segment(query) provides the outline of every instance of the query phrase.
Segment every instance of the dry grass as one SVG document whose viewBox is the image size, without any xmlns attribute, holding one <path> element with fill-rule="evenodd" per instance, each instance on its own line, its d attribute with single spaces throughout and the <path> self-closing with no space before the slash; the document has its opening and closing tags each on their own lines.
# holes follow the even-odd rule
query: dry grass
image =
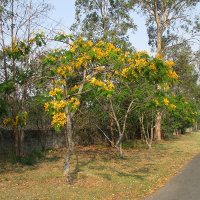
<svg viewBox="0 0 200 200">
<path fill-rule="evenodd" d="M 76 147 L 76 153 L 72 158 L 72 174 L 74 184 L 70 186 L 62 175 L 63 161 L 65 150 L 63 149 L 49 153 L 34 166 L 25 166 L 18 164 L 12 164 L 0 162 L 0 200 L 14 200 L 18 199 L 23 200 L 52 200 L 56 199 L 65 200 L 109 200 L 142 199 L 143 196 L 154 191 L 156 187 L 162 186 L 167 180 L 179 171 L 191 159 L 200 152 L 200 133 L 193 133 L 188 135 L 180 136 L 172 140 L 159 143 L 154 145 L 151 151 L 142 148 L 125 150 L 125 159 L 117 158 L 113 149 L 109 148 L 102 148 L 102 146 Z"/>
</svg>

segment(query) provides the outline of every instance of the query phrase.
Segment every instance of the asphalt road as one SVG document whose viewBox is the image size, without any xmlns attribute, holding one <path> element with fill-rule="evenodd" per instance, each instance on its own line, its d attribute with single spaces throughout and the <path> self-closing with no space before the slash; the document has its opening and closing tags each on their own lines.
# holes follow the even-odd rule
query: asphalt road
<svg viewBox="0 0 200 200">
<path fill-rule="evenodd" d="M 159 189 L 154 193 L 149 196 L 148 196 L 143 200 L 200 200 L 200 155 L 198 155 L 178 174 L 170 180 L 167 182 L 165 186 Z"/>
</svg>

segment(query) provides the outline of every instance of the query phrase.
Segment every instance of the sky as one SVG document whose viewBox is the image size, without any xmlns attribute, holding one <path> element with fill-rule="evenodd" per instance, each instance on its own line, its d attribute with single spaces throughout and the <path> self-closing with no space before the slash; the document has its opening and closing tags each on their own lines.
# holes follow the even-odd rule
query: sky
<svg viewBox="0 0 200 200">
<path fill-rule="evenodd" d="M 74 4 L 75 0 L 46 0 L 46 2 L 47 2 L 53 6 L 53 10 L 50 13 L 50 18 L 61 23 L 62 26 L 63 24 L 63 28 L 67 34 L 72 33 L 66 28 L 69 28 L 75 21 L 75 6 Z M 150 48 L 148 45 L 148 38 L 145 25 L 145 19 L 144 17 L 140 15 L 135 14 L 133 15 L 134 19 L 136 25 L 137 23 L 137 30 L 133 35 L 132 31 L 129 35 L 130 39 L 130 41 L 135 48 L 139 51 L 146 50 L 149 52 L 150 52 Z"/>
</svg>

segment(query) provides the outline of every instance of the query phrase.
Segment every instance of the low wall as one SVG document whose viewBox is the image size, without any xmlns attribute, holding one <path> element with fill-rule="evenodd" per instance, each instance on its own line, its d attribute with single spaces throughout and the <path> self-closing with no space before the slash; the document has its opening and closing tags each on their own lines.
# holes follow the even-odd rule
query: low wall
<svg viewBox="0 0 200 200">
<path fill-rule="evenodd" d="M 57 133 L 53 130 L 27 130 L 25 131 L 24 144 L 24 151 L 25 153 L 30 152 L 33 150 L 43 150 L 60 148 L 66 146 L 66 144 L 64 132 L 61 132 Z M 15 151 L 14 150 L 14 134 L 12 130 L 0 130 L 0 154 L 4 154 Z"/>
</svg>

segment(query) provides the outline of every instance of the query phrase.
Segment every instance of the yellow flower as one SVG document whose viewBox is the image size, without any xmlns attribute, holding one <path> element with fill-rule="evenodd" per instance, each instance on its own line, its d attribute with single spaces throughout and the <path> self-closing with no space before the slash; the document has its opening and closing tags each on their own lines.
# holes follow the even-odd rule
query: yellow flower
<svg viewBox="0 0 200 200">
<path fill-rule="evenodd" d="M 7 118 L 3 120 L 4 125 L 8 125 L 8 124 L 13 122 L 13 120 L 11 118 Z"/>
<path fill-rule="evenodd" d="M 99 67 L 98 65 L 97 70 L 102 71 L 104 70 L 104 68 L 100 66 Z"/>
<path fill-rule="evenodd" d="M 30 38 L 30 41 L 29 39 L 30 44 L 33 44 L 34 42 L 34 38 Z"/>
<path fill-rule="evenodd" d="M 177 107 L 173 104 L 170 104 L 169 108 L 171 109 L 175 109 Z"/>
<path fill-rule="evenodd" d="M 103 43 L 103 41 L 99 41 L 96 45 L 97 46 L 101 46 Z"/>
<path fill-rule="evenodd" d="M 50 61 L 55 61 L 56 59 L 56 58 L 52 56 L 50 59 L 52 60 Z"/>
<path fill-rule="evenodd" d="M 90 47 L 93 45 L 93 42 L 88 40 L 87 43 Z"/>
<path fill-rule="evenodd" d="M 59 127 L 64 126 L 66 123 L 66 118 L 67 118 L 65 114 L 66 113 L 64 113 L 58 112 L 60 113 L 55 113 L 53 114 L 53 118 L 51 124 L 51 125 L 55 125 L 55 124 Z"/>
<path fill-rule="evenodd" d="M 59 93 L 61 93 L 62 95 L 63 91 L 63 90 L 59 88 L 55 88 L 51 87 L 51 91 L 49 93 L 50 96 L 55 96 Z"/>
<path fill-rule="evenodd" d="M 58 111 L 59 110 L 63 109 L 65 107 L 66 103 L 66 102 L 62 100 L 60 101 L 53 100 L 52 102 L 51 100 L 51 104 L 52 104 L 54 109 Z"/>
<path fill-rule="evenodd" d="M 156 58 L 163 60 L 163 56 L 160 54 L 155 54 Z"/>
<path fill-rule="evenodd" d="M 49 103 L 48 102 L 44 104 L 45 111 L 49 111 L 49 107 L 48 109 L 49 105 Z"/>
<path fill-rule="evenodd" d="M 16 125 L 18 124 L 19 116 L 16 116 L 16 120 L 14 120 L 16 121 L 12 120 L 13 125 L 17 126 Z"/>
<path fill-rule="evenodd" d="M 68 107 L 71 103 L 73 109 L 77 109 L 80 104 L 80 102 L 76 97 L 72 97 L 67 103 Z"/>
<path fill-rule="evenodd" d="M 78 87 L 80 86 L 75 85 L 75 86 L 71 88 L 72 91 L 80 88 Z"/>
<path fill-rule="evenodd" d="M 175 66 L 175 63 L 172 61 L 166 61 L 166 64 L 171 67 Z"/>
<path fill-rule="evenodd" d="M 169 104 L 169 100 L 167 98 L 163 98 L 165 99 L 163 100 L 165 105 L 168 105 Z"/>
<path fill-rule="evenodd" d="M 159 105 L 159 104 L 158 100 L 154 99 L 152 100 L 157 104 L 155 105 Z"/>
<path fill-rule="evenodd" d="M 66 35 L 66 34 L 64 30 L 63 29 L 62 33 L 65 37 Z"/>
<path fill-rule="evenodd" d="M 151 63 L 149 67 L 149 69 L 150 69 L 156 72 L 157 71 L 156 67 L 154 63 Z"/>
</svg>

